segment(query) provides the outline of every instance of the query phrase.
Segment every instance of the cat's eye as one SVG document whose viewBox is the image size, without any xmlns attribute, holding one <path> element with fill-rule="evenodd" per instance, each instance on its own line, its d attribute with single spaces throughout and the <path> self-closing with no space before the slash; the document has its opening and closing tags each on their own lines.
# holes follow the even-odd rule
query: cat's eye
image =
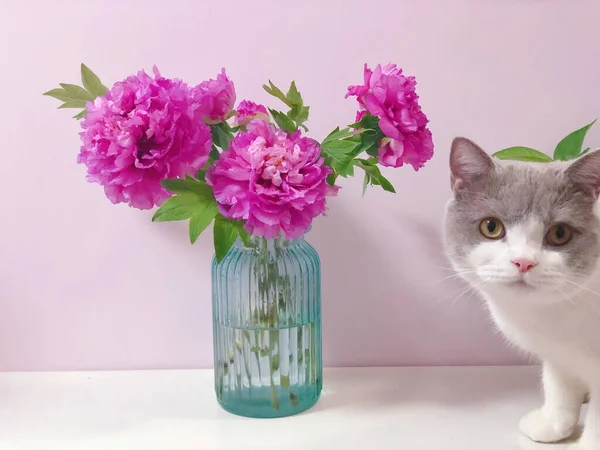
<svg viewBox="0 0 600 450">
<path fill-rule="evenodd" d="M 571 228 L 565 224 L 560 223 L 552 226 L 548 231 L 546 235 L 546 241 L 549 245 L 556 246 L 561 246 L 567 244 L 571 239 L 573 234 Z"/>
<path fill-rule="evenodd" d="M 489 239 L 502 239 L 505 235 L 505 229 L 503 223 L 499 219 L 493 218 L 484 218 L 480 223 L 479 228 L 482 235 Z"/>
</svg>

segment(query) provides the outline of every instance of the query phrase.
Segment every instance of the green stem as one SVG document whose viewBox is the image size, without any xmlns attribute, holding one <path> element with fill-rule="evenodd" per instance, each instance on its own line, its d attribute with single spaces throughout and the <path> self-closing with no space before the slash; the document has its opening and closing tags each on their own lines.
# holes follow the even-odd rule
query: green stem
<svg viewBox="0 0 600 450">
<path fill-rule="evenodd" d="M 316 379 L 317 367 L 316 369 L 317 362 L 316 358 L 317 350 L 316 351 L 317 344 L 316 339 L 317 341 L 316 325 L 313 321 L 310 326 L 311 330 L 310 337 L 311 335 L 311 341 L 310 345 L 311 349 L 311 366 L 310 364 L 311 372 L 311 378 L 310 376 L 311 383 L 315 383 Z"/>
<path fill-rule="evenodd" d="M 275 375 L 280 369 L 281 359 L 280 361 L 279 328 L 278 330 L 280 316 L 279 305 L 279 297 L 283 294 L 281 290 L 285 291 L 286 281 L 285 277 L 280 276 L 278 265 L 280 254 L 277 240 L 273 241 L 274 249 L 273 255 L 270 255 L 267 247 L 265 254 L 266 271 L 267 279 L 265 295 L 265 301 L 267 308 L 266 314 L 268 322 L 269 350 L 268 349 L 269 372 L 271 388 L 271 402 L 273 407 L 277 410 L 279 409 L 279 400 L 277 391 L 275 385 Z M 270 293 L 275 297 L 269 298 Z"/>
<path fill-rule="evenodd" d="M 260 383 L 262 383 L 262 375 L 260 357 L 259 351 L 255 351 L 254 353 L 256 358 L 257 365 L 259 378 Z M 255 338 L 255 342 L 257 350 L 261 349 L 260 341 L 259 337 L 260 335 L 258 330 L 254 330 Z"/>
<path fill-rule="evenodd" d="M 248 354 L 244 350 L 244 346 L 240 344 L 239 349 L 240 353 L 243 357 L 244 367 L 249 385 L 250 387 L 252 383 Z M 252 348 L 249 331 L 247 330 L 243 330 L 243 336 L 249 349 Z"/>
<path fill-rule="evenodd" d="M 268 355 L 269 367 L 270 382 L 271 390 L 271 404 L 275 410 L 279 410 L 279 401 L 277 391 L 275 386 L 274 377 L 275 372 L 279 369 L 279 358 L 278 354 L 274 354 L 275 342 L 275 338 L 278 337 L 279 332 L 276 330 L 267 330 L 269 341 L 269 351 Z"/>
<path fill-rule="evenodd" d="M 290 281 L 286 270 L 281 271 L 279 266 L 282 258 L 279 241 L 269 241 L 261 239 L 257 243 L 257 249 L 256 273 L 258 294 L 257 303 L 251 315 L 255 334 L 255 345 L 251 347 L 256 356 L 259 375 L 262 384 L 261 361 L 266 357 L 268 365 L 272 407 L 277 411 L 280 406 L 278 385 L 288 390 L 290 400 L 293 404 L 297 404 L 297 396 L 291 391 L 290 382 L 290 374 L 285 375 L 281 374 L 281 349 L 279 345 L 280 327 L 285 325 L 289 320 L 288 304 L 291 297 L 291 290 Z M 276 383 L 277 377 L 279 371 L 279 383 Z"/>
</svg>

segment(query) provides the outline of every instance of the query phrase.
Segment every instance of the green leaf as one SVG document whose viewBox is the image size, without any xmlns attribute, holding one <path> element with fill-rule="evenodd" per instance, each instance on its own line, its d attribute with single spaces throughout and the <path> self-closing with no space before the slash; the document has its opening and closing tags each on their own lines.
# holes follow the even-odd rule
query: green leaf
<svg viewBox="0 0 600 450">
<path fill-rule="evenodd" d="M 379 124 L 379 118 L 376 117 L 369 114 L 366 114 L 361 120 L 348 126 L 351 128 L 379 130 L 378 122 Z"/>
<path fill-rule="evenodd" d="M 327 136 L 323 141 L 324 142 L 330 140 L 335 140 L 338 138 L 332 138 L 335 134 L 340 132 L 340 129 L 338 125 L 331 133 L 330 132 Z M 346 129 L 345 129 L 343 130 L 348 130 Z"/>
<path fill-rule="evenodd" d="M 331 141 L 340 140 L 357 137 L 368 130 L 363 129 L 358 130 L 347 128 L 341 130 L 337 127 L 324 139 L 323 143 Z"/>
<path fill-rule="evenodd" d="M 71 100 L 75 100 L 70 97 L 67 94 L 65 90 L 58 88 L 45 92 L 43 95 L 52 97 L 64 102 Z"/>
<path fill-rule="evenodd" d="M 325 159 L 325 163 L 341 176 L 345 177 L 352 174 L 352 163 L 354 156 L 353 151 L 359 146 L 359 142 L 348 140 L 339 140 L 335 141 L 324 141 L 321 148 L 321 154 Z"/>
<path fill-rule="evenodd" d="M 289 133 L 296 131 L 298 127 L 302 127 L 306 132 L 309 129 L 303 124 L 308 120 L 310 107 L 304 105 L 302 97 L 296 86 L 295 81 L 291 82 L 288 92 L 285 94 L 269 80 L 269 85 L 262 85 L 266 92 L 282 101 L 285 105 L 289 107 L 290 111 L 286 114 L 279 111 L 270 110 L 272 116 L 279 127 L 283 130 Z"/>
<path fill-rule="evenodd" d="M 211 150 L 209 154 L 209 161 L 212 160 L 213 162 L 220 158 L 220 153 L 218 149 L 213 145 Z"/>
<path fill-rule="evenodd" d="M 286 96 L 278 87 L 273 84 L 271 80 L 269 80 L 269 85 L 263 85 L 263 89 L 268 93 L 273 96 L 279 99 L 290 108 L 294 106 L 294 105 L 290 103 Z"/>
<path fill-rule="evenodd" d="M 493 157 L 503 160 L 514 160 L 532 162 L 550 162 L 553 160 L 549 156 L 537 150 L 527 147 L 517 146 L 504 149 L 492 154 Z"/>
<path fill-rule="evenodd" d="M 292 133 L 297 131 L 297 126 L 288 116 L 281 112 L 269 108 L 269 110 L 279 128 L 280 128 L 287 133 Z"/>
<path fill-rule="evenodd" d="M 67 89 L 61 88 L 53 89 L 44 93 L 43 95 L 49 96 L 57 99 L 66 103 L 77 102 L 78 105 L 82 102 L 82 107 L 85 107 L 85 102 L 92 100 L 90 95 L 83 89 L 75 85 L 61 84 L 61 86 L 67 87 Z M 84 96 L 82 92 L 86 94 Z"/>
<path fill-rule="evenodd" d="M 86 102 L 87 101 L 81 100 L 69 100 L 58 107 L 58 109 L 73 108 L 85 108 Z"/>
<path fill-rule="evenodd" d="M 292 106 L 303 106 L 303 100 L 300 93 L 297 88 L 295 81 L 291 81 L 290 87 L 286 95 L 286 98 Z"/>
<path fill-rule="evenodd" d="M 569 134 L 558 143 L 554 152 L 554 160 L 568 161 L 577 158 L 581 153 L 585 137 L 589 129 L 593 126 L 597 119 L 585 126 Z"/>
<path fill-rule="evenodd" d="M 181 179 L 175 178 L 162 180 L 161 184 L 163 187 L 171 192 L 180 194 L 185 193 L 194 193 L 202 199 L 213 199 L 213 195 L 212 188 L 204 182 L 190 177 L 185 178 L 187 179 Z"/>
<path fill-rule="evenodd" d="M 590 151 L 590 147 L 587 148 L 583 151 L 581 151 L 583 152 L 579 155 L 582 156 L 586 154 Z"/>
<path fill-rule="evenodd" d="M 238 228 L 238 232 L 240 237 L 242 241 L 246 247 L 250 247 L 251 245 L 251 235 L 244 230 L 244 225 L 242 222 L 238 221 L 239 222 L 234 222 L 237 224 Z"/>
<path fill-rule="evenodd" d="M 76 115 L 72 117 L 78 120 L 82 119 L 85 115 L 87 113 L 87 109 L 84 109 Z"/>
<path fill-rule="evenodd" d="M 352 159 L 344 168 L 342 172 L 339 173 L 339 175 L 345 177 L 354 176 L 354 165 Z"/>
<path fill-rule="evenodd" d="M 239 236 L 245 246 L 249 247 L 251 244 L 251 235 L 247 233 L 244 229 L 244 226 L 245 222 L 236 220 L 229 220 L 230 224 L 236 228 Z"/>
<path fill-rule="evenodd" d="M 337 178 L 337 174 L 335 172 L 328 175 L 326 180 L 329 185 L 333 187 L 334 186 Z"/>
<path fill-rule="evenodd" d="M 108 89 L 105 85 L 103 85 L 98 76 L 90 69 L 86 65 L 82 63 L 81 66 L 81 76 L 83 85 L 85 88 L 94 98 L 105 95 Z"/>
<path fill-rule="evenodd" d="M 190 219 L 189 228 L 190 243 L 194 244 L 198 237 L 209 225 L 218 213 L 217 204 L 213 197 L 211 188 L 205 183 L 194 179 L 188 176 L 186 179 L 169 179 L 163 180 L 162 185 L 166 188 L 179 194 L 166 200 L 164 204 L 157 210 L 152 219 L 154 221 L 170 221 Z"/>
<path fill-rule="evenodd" d="M 282 388 L 289 388 L 290 384 L 290 379 L 289 375 L 280 375 L 280 383 Z"/>
<path fill-rule="evenodd" d="M 364 176 L 362 192 L 363 197 L 364 196 L 368 187 L 371 183 L 371 178 L 369 174 L 365 170 Z"/>
<path fill-rule="evenodd" d="M 217 203 L 214 201 L 200 203 L 190 219 L 189 228 L 190 243 L 194 244 L 199 236 L 210 224 L 218 213 Z"/>
<path fill-rule="evenodd" d="M 198 170 L 197 175 L 196 173 L 196 178 L 201 181 L 205 181 L 206 173 L 209 167 L 219 158 L 220 154 L 218 150 L 214 144 L 213 144 L 211 152 L 209 154 L 209 158 L 207 162 L 202 169 Z"/>
<path fill-rule="evenodd" d="M 379 129 L 375 130 L 369 129 L 360 129 L 362 130 L 357 130 L 362 132 L 360 136 L 360 146 L 356 149 L 355 154 L 357 156 L 364 152 L 371 156 L 376 157 L 378 154 L 379 143 L 385 136 Z"/>
<path fill-rule="evenodd" d="M 235 221 L 226 220 L 222 215 L 217 215 L 214 222 L 214 245 L 217 263 L 220 263 L 232 247 L 239 235 L 239 228 Z"/>
<path fill-rule="evenodd" d="M 362 168 L 369 177 L 368 183 L 375 185 L 380 185 L 384 190 L 388 192 L 394 193 L 396 192 L 393 186 L 381 173 L 379 168 L 374 161 L 365 160 L 361 159 L 354 160 L 354 164 L 358 167 Z M 363 194 L 365 189 L 363 185 Z"/>
<path fill-rule="evenodd" d="M 211 131 L 211 136 L 214 144 L 224 150 L 228 150 L 230 141 L 233 137 L 230 126 L 225 122 L 221 122 L 219 123 L 210 125 Z"/>
<path fill-rule="evenodd" d="M 79 86 L 73 84 L 59 83 L 65 92 L 73 99 L 77 99 L 87 101 L 93 101 L 94 97 L 87 91 L 83 88 Z"/>
<path fill-rule="evenodd" d="M 189 192 L 169 197 L 155 213 L 151 221 L 163 222 L 161 221 L 175 221 L 189 219 L 200 207 L 201 209 L 203 203 L 210 202 L 214 202 L 214 199 L 210 199 L 203 198 L 194 193 Z"/>
<path fill-rule="evenodd" d="M 389 180 L 382 175 L 380 175 L 379 179 L 379 183 L 384 190 L 385 191 L 393 193 L 396 193 L 395 189 Z"/>
<path fill-rule="evenodd" d="M 310 107 L 306 106 L 295 106 L 288 112 L 288 117 L 294 121 L 299 125 L 307 121 L 309 116 L 309 111 Z"/>
</svg>

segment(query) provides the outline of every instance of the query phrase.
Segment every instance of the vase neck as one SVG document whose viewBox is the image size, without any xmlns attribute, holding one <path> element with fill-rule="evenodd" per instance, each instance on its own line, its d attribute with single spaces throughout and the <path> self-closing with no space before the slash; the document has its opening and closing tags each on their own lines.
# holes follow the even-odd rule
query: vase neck
<svg viewBox="0 0 600 450">
<path fill-rule="evenodd" d="M 282 249 L 291 248 L 299 245 L 306 240 L 304 236 L 291 240 L 281 236 L 277 238 L 267 239 L 263 237 L 258 237 L 250 236 L 249 242 L 245 243 L 240 239 L 236 240 L 235 246 L 241 249 L 249 249 L 264 252 L 270 252 Z"/>
</svg>

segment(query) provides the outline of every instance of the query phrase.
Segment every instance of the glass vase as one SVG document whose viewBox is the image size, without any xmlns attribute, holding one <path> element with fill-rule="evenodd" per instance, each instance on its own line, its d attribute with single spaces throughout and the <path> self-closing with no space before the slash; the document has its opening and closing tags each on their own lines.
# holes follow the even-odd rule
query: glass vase
<svg viewBox="0 0 600 450">
<path fill-rule="evenodd" d="M 215 389 L 218 401 L 225 410 L 238 415 L 259 418 L 271 418 L 293 415 L 311 408 L 318 400 L 322 386 L 321 307 L 320 261 L 316 250 L 302 238 L 296 240 L 253 238 L 245 246 L 239 239 L 219 265 L 213 258 L 212 273 Z"/>
</svg>

